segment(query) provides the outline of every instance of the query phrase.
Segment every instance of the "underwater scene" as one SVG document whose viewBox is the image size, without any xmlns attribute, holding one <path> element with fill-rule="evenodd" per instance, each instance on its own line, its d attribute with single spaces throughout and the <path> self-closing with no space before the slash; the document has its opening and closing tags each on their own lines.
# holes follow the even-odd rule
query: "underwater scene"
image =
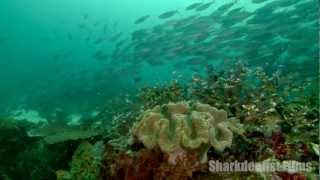
<svg viewBox="0 0 320 180">
<path fill-rule="evenodd" d="M 319 0 L 313 0 L 41 0 L 1 0 L 0 8 L 0 180 L 198 180 L 319 180 L 319 142 Z"/>
</svg>

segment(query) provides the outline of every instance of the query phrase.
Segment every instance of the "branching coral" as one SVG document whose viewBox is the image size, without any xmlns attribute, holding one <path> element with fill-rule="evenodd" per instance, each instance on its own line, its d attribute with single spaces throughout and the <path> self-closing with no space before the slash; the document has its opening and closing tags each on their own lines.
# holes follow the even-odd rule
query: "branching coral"
<svg viewBox="0 0 320 180">
<path fill-rule="evenodd" d="M 136 123 L 133 129 L 133 135 L 149 149 L 152 149 L 158 146 L 165 153 L 169 155 L 169 160 L 171 159 L 173 163 L 177 153 L 187 151 L 197 152 L 199 156 L 199 160 L 202 162 L 206 162 L 207 158 L 206 154 L 211 145 L 217 151 L 223 151 L 226 147 L 230 147 L 232 143 L 233 134 L 226 123 L 227 119 L 227 113 L 223 110 L 219 110 L 211 106 L 206 104 L 186 102 L 180 102 L 178 103 L 169 103 L 162 106 L 158 106 L 143 113 L 141 121 Z"/>
</svg>

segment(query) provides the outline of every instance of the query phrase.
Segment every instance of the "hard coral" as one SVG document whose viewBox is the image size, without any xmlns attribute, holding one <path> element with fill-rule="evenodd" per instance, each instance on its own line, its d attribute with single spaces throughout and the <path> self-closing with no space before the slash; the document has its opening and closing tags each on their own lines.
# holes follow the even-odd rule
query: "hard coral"
<svg viewBox="0 0 320 180">
<path fill-rule="evenodd" d="M 134 125 L 133 132 L 134 136 L 149 149 L 160 147 L 161 151 L 172 157 L 176 155 L 179 152 L 188 151 L 198 152 L 199 159 L 202 162 L 206 162 L 207 158 L 206 154 L 211 145 L 217 151 L 223 151 L 226 147 L 230 147 L 232 143 L 233 135 L 232 131 L 230 130 L 225 122 L 227 119 L 227 113 L 223 110 L 219 110 L 211 106 L 206 104 L 186 102 L 181 102 L 177 103 L 170 103 L 150 109 L 144 112 L 140 121 Z"/>
</svg>

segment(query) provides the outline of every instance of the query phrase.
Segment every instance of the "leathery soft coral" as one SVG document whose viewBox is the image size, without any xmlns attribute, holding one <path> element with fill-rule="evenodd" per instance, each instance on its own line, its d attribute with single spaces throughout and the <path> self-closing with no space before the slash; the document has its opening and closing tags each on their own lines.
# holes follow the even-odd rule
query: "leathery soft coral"
<svg viewBox="0 0 320 180">
<path fill-rule="evenodd" d="M 227 119 L 227 112 L 223 110 L 219 110 L 207 104 L 187 102 L 183 101 L 184 102 L 170 103 L 150 109 L 144 112 L 141 117 L 141 120 L 136 123 L 133 128 L 133 135 L 149 149 L 160 147 L 161 151 L 169 155 L 169 161 L 174 165 L 176 160 L 181 155 L 190 152 L 198 154 L 198 158 L 200 162 L 205 163 L 207 160 L 207 152 L 211 146 L 217 151 L 222 152 L 226 147 L 230 147 L 232 143 L 233 135 L 232 131 L 228 128 Z"/>
</svg>

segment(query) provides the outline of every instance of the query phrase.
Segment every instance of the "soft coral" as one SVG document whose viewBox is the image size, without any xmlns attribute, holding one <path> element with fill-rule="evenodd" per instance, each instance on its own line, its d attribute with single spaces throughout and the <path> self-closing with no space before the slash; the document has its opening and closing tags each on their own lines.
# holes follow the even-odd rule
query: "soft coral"
<svg viewBox="0 0 320 180">
<path fill-rule="evenodd" d="M 110 175 L 108 179 L 123 180 L 161 180 L 184 180 L 191 179 L 194 172 L 199 171 L 206 167 L 206 164 L 200 164 L 197 158 L 197 153 L 186 153 L 178 155 L 176 158 L 175 164 L 170 163 L 169 156 L 164 154 L 159 150 L 155 149 L 153 150 L 149 150 L 143 149 L 138 152 L 132 156 L 125 154 L 118 155 L 113 157 L 113 163 L 108 166 L 113 168 L 111 168 L 113 173 Z"/>
<path fill-rule="evenodd" d="M 125 180 L 139 180 L 144 179 L 146 180 L 153 179 L 153 174 L 154 176 L 155 169 L 159 168 L 163 158 L 161 152 L 157 150 L 140 150 L 136 155 L 132 156 L 124 153 L 122 154 L 117 155 L 112 158 L 112 163 L 108 165 L 111 167 L 111 171 L 112 173 L 107 176 L 108 178 L 106 179 Z"/>
<path fill-rule="evenodd" d="M 274 152 L 277 159 L 284 159 L 289 150 L 289 145 L 287 144 L 285 144 L 285 138 L 283 134 L 284 133 L 278 132 L 274 133 L 273 133 L 270 140 L 266 141 L 270 144 L 273 151 Z"/>
<path fill-rule="evenodd" d="M 176 157 L 175 163 L 173 164 L 169 162 L 171 161 L 165 161 L 158 170 L 156 177 L 156 179 L 165 180 L 163 179 L 176 180 L 183 180 L 192 179 L 194 172 L 202 171 L 203 170 L 207 167 L 206 164 L 202 164 L 198 161 L 197 154 L 195 153 L 183 153 Z"/>
<path fill-rule="evenodd" d="M 307 180 L 307 179 L 304 175 L 296 173 L 294 174 L 290 174 L 286 172 L 282 172 L 278 174 L 281 178 L 283 180 Z"/>
</svg>

